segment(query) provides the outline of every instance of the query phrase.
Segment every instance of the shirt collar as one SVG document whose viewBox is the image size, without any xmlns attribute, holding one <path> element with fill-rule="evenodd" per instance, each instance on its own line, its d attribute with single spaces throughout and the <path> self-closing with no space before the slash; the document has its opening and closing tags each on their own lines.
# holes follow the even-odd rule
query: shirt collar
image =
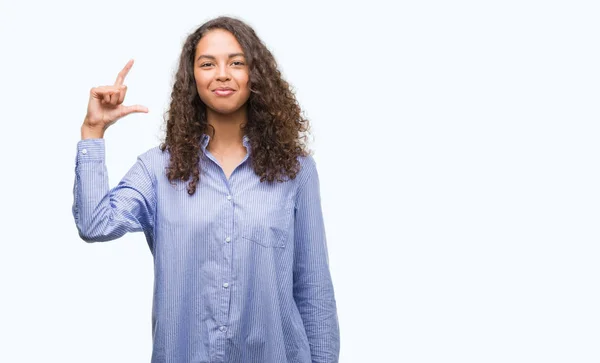
<svg viewBox="0 0 600 363">
<path fill-rule="evenodd" d="M 203 152 L 205 152 L 208 144 L 210 140 L 210 136 L 208 134 L 204 133 L 203 132 L 201 139 L 201 144 Z M 242 140 L 243 144 L 249 152 L 251 148 L 249 141 L 249 137 L 247 135 L 243 135 L 243 139 Z"/>
</svg>

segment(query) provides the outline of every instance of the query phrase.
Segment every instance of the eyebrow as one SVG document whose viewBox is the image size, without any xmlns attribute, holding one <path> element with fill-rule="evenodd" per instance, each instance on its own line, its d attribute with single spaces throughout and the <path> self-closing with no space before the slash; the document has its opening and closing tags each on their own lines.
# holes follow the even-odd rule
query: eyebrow
<svg viewBox="0 0 600 363">
<path fill-rule="evenodd" d="M 197 60 L 199 60 L 202 58 L 216 59 L 216 57 L 212 55 L 203 54 L 198 57 Z M 244 53 L 231 53 L 233 54 L 229 54 L 228 57 L 231 58 L 238 56 L 245 56 Z"/>
</svg>

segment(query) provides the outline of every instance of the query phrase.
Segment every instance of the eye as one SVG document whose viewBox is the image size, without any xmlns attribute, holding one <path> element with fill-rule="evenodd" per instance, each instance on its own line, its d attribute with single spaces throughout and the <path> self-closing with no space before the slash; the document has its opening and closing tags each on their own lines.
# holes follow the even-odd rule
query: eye
<svg viewBox="0 0 600 363">
<path fill-rule="evenodd" d="M 212 65 L 212 62 L 205 62 L 207 63 L 203 63 L 199 66 L 201 67 L 204 67 L 210 65 Z M 234 64 L 244 65 L 244 63 L 240 61 L 235 61 L 231 63 Z"/>
</svg>

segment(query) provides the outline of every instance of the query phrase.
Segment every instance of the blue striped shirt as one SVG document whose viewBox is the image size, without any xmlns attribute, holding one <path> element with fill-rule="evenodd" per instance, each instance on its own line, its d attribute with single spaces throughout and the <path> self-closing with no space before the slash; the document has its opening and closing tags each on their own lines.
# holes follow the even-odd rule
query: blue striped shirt
<svg viewBox="0 0 600 363">
<path fill-rule="evenodd" d="M 186 192 L 187 182 L 180 181 L 170 184 L 165 174 L 169 161 L 169 151 L 162 152 L 157 146 L 138 156 L 136 162 L 117 185 L 110 190 L 105 160 L 105 143 L 103 138 L 80 140 L 77 145 L 72 213 L 80 236 L 86 242 L 113 241 L 128 232 L 143 232 L 154 260 L 154 278 L 152 316 L 152 363 L 216 362 L 243 363 L 338 363 L 340 340 L 337 311 L 330 271 L 316 164 L 312 156 L 300 157 L 301 169 L 296 178 L 282 183 L 261 182 L 251 167 L 251 150 L 247 135 L 242 139 L 248 153 L 227 179 L 217 161 L 207 148 L 210 137 L 204 133 L 202 139 L 201 176 L 195 194 L 191 196 Z"/>
</svg>

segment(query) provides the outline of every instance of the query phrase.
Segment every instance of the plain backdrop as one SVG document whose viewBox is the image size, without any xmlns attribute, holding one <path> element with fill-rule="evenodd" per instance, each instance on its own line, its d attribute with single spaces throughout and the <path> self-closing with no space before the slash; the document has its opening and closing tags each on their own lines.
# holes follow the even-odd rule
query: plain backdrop
<svg viewBox="0 0 600 363">
<path fill-rule="evenodd" d="M 600 27 L 597 1 L 372 1 L 362 2 L 174 1 L 157 4 L 142 1 L 42 2 L 0 1 L 1 202 L 0 235 L 0 362 L 150 362 L 153 260 L 142 233 L 129 234 L 111 242 L 89 244 L 79 239 L 71 212 L 76 149 L 91 87 L 111 84 L 128 59 L 136 60 L 125 82 L 129 86 L 125 104 L 144 104 L 151 112 L 124 117 L 106 131 L 106 160 L 111 188 L 119 182 L 139 154 L 159 144 L 176 65 L 185 37 L 202 23 L 219 15 L 235 16 L 249 23 L 274 55 L 312 125 L 314 154 L 321 180 L 322 202 L 341 333 L 340 362 L 461 362 L 600 362 L 599 226 L 600 212 L 599 133 Z"/>
</svg>

